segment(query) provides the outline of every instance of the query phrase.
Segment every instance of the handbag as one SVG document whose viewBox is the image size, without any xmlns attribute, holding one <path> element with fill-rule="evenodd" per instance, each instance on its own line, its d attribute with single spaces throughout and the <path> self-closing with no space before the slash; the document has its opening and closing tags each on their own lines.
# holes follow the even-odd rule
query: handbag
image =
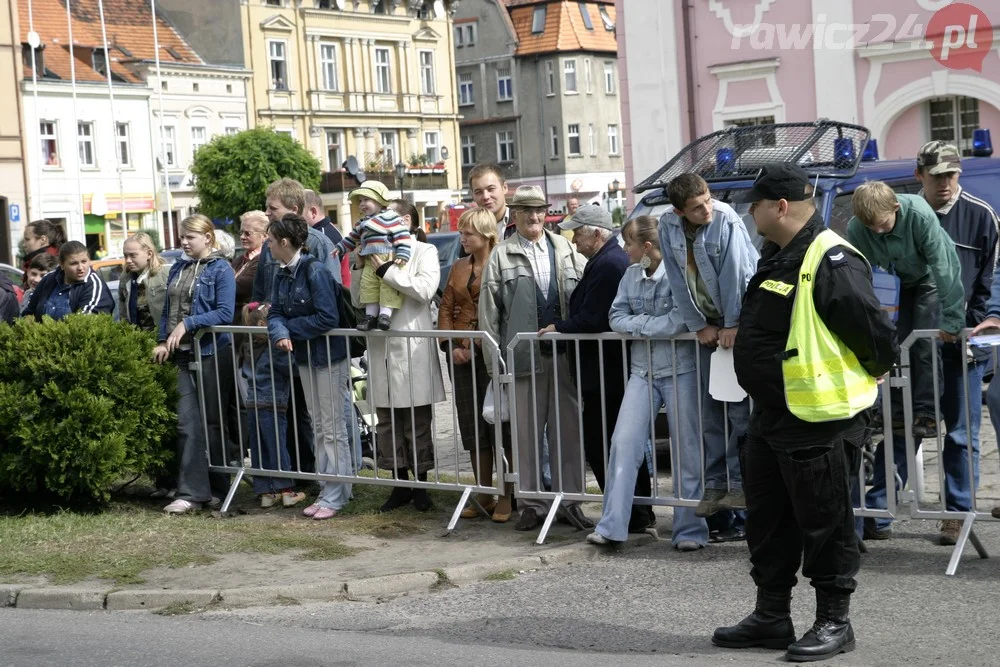
<svg viewBox="0 0 1000 667">
<path fill-rule="evenodd" d="M 509 407 L 506 395 L 501 388 L 495 391 L 494 386 L 497 380 L 492 380 L 488 386 L 485 393 L 482 415 L 484 420 L 491 425 L 495 425 L 497 413 L 496 406 L 496 395 L 499 395 L 500 411 L 500 422 L 509 422 Z"/>
</svg>

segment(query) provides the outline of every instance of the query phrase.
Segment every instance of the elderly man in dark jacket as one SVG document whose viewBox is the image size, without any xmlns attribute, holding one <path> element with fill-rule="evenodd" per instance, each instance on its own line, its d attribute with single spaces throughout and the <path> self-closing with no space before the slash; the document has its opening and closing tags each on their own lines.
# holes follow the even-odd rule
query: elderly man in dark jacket
<svg viewBox="0 0 1000 667">
<path fill-rule="evenodd" d="M 573 232 L 573 242 L 579 251 L 588 261 L 579 284 L 571 295 L 568 319 L 560 319 L 541 331 L 571 334 L 586 334 L 610 332 L 609 312 L 620 282 L 629 264 L 628 256 L 619 244 L 610 214 L 600 206 L 584 206 L 577 209 L 570 218 L 559 224 L 560 229 Z M 629 364 L 621 342 L 581 341 L 579 345 L 579 358 L 574 348 L 569 351 L 570 365 L 581 391 L 583 420 L 583 435 L 586 458 L 603 492 L 605 481 L 605 467 L 610 443 L 623 397 Z M 641 532 L 654 521 L 651 507 L 634 506 L 629 528 L 634 532 Z M 649 473 L 640 469 L 634 495 L 649 497 L 651 492 Z"/>
</svg>

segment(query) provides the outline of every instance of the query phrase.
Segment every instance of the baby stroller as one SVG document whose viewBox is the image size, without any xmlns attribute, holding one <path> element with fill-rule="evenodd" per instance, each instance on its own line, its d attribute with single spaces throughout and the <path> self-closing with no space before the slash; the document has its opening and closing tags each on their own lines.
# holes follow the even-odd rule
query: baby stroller
<svg viewBox="0 0 1000 667">
<path fill-rule="evenodd" d="M 374 429 L 377 422 L 374 411 L 367 402 L 367 385 L 368 381 L 366 357 L 360 357 L 352 360 L 351 365 L 351 378 L 353 394 L 352 402 L 355 415 L 355 423 L 359 435 L 361 452 L 361 469 L 375 469 L 374 442 Z"/>
</svg>

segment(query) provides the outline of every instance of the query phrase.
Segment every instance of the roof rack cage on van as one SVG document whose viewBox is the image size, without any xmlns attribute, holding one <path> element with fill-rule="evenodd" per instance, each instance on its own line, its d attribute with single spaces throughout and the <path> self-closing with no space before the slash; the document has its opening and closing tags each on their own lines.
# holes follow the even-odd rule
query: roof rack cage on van
<svg viewBox="0 0 1000 667">
<path fill-rule="evenodd" d="M 672 179 L 684 173 L 698 173 L 709 182 L 753 179 L 764 164 L 774 162 L 796 162 L 812 176 L 848 178 L 855 174 L 870 136 L 870 131 L 862 126 L 821 119 L 811 123 L 803 122 L 745 126 L 735 126 L 709 134 L 690 143 L 655 173 L 633 189 L 635 193 L 666 186 Z"/>
</svg>

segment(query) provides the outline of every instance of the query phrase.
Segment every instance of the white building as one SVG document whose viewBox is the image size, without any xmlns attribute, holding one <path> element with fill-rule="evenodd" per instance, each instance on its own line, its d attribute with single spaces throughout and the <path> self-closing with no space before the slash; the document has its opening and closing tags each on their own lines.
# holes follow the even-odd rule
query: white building
<svg viewBox="0 0 1000 667">
<path fill-rule="evenodd" d="M 238 133 L 248 128 L 247 99 L 247 84 L 252 72 L 241 68 L 172 62 L 160 64 L 159 76 L 154 62 L 146 61 L 136 64 L 135 69 L 149 84 L 153 92 L 150 101 L 159 190 L 169 193 L 169 202 L 161 197 L 159 211 L 170 211 L 169 217 L 163 212 L 164 245 L 176 246 L 177 226 L 184 217 L 196 212 L 198 202 L 190 169 L 197 149 L 218 135 Z M 162 189 L 164 172 L 169 186 L 166 190 Z M 243 212 L 234 212 L 234 218 Z"/>
<path fill-rule="evenodd" d="M 23 83 L 22 91 L 28 139 L 29 217 L 12 230 L 14 244 L 20 239 L 24 223 L 32 219 L 47 218 L 63 225 L 69 239 L 84 242 L 93 250 L 113 255 L 119 254 L 125 235 L 120 212 L 125 211 L 129 229 L 155 226 L 155 176 L 149 112 L 150 87 L 139 84 L 115 84 L 113 110 L 106 83 L 77 82 L 75 103 L 72 84 L 65 81 L 38 80 L 37 89 L 30 79 Z"/>
<path fill-rule="evenodd" d="M 21 238 L 24 222 L 44 217 L 64 225 L 69 239 L 84 241 L 94 254 L 117 256 L 128 233 L 143 228 L 156 228 L 165 247 L 175 245 L 177 223 L 197 206 L 189 171 L 194 150 L 219 133 L 240 131 L 247 128 L 246 70 L 206 64 L 170 24 L 158 15 L 155 24 L 148 0 L 103 0 L 103 22 L 94 21 L 94 3 L 80 0 L 67 5 L 61 0 L 19 0 L 20 30 L 24 46 L 22 90 L 29 184 L 29 212 L 10 232 L 15 244 Z M 32 24 L 37 35 L 28 34 Z M 165 131 L 161 139 L 160 118 Z"/>
</svg>

